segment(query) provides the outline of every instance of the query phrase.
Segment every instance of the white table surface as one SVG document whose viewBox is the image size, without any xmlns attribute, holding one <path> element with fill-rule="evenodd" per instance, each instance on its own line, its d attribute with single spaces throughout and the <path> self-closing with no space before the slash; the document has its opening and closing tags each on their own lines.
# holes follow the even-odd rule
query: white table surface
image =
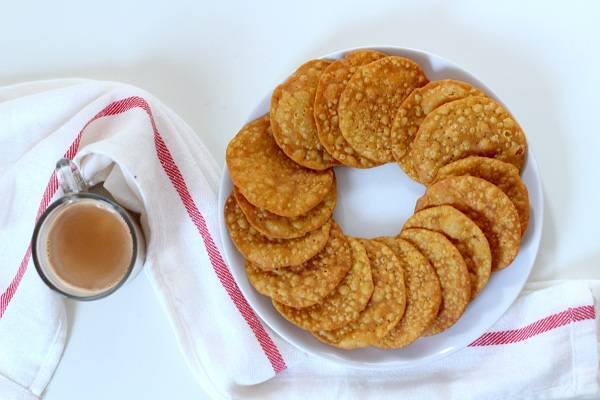
<svg viewBox="0 0 600 400">
<path fill-rule="evenodd" d="M 222 166 L 227 140 L 238 130 L 259 99 L 304 60 L 342 48 L 374 44 L 391 44 L 431 51 L 456 62 L 483 80 L 502 98 L 525 129 L 542 171 L 546 203 L 544 232 L 541 248 L 532 279 L 600 278 L 600 125 L 600 7 L 598 1 L 548 2 L 505 1 L 494 9 L 476 1 L 363 2 L 345 1 L 260 2 L 140 1 L 71 2 L 62 0 L 40 2 L 22 1 L 3 2 L 0 8 L 0 85 L 30 80 L 74 76 L 129 82 L 151 91 L 181 115 L 202 138 Z M 205 399 L 185 364 L 166 318 L 143 273 L 130 285 L 108 299 L 86 304 L 69 303 L 70 334 L 64 355 L 44 399 Z"/>
</svg>

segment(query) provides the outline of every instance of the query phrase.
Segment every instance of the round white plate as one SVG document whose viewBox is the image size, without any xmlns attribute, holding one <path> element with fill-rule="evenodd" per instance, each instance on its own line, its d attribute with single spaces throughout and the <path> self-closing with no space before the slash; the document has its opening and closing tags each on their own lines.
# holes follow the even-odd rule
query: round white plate
<svg viewBox="0 0 600 400">
<path fill-rule="evenodd" d="M 232 184 L 226 168 L 222 178 L 219 196 L 220 232 L 226 260 L 241 290 L 255 311 L 271 329 L 297 348 L 308 353 L 352 366 L 371 368 L 410 367 L 436 360 L 464 347 L 476 339 L 497 321 L 517 297 L 528 277 L 534 263 L 540 241 L 543 219 L 543 196 L 536 162 L 530 147 L 522 176 L 530 195 L 530 223 L 517 257 L 509 267 L 492 275 L 488 284 L 474 301 L 470 304 L 461 318 L 454 326 L 440 334 L 420 339 L 405 348 L 394 350 L 383 350 L 372 348 L 353 350 L 341 350 L 323 344 L 307 332 L 291 324 L 278 314 L 272 306 L 270 299 L 257 293 L 248 282 L 244 269 L 244 261 L 229 238 L 223 219 L 224 202 L 232 189 Z M 424 192 L 424 186 L 413 181 L 394 163 L 370 169 L 363 170 L 340 167 L 335 168 L 338 196 L 334 217 L 347 235 L 370 238 L 382 235 L 397 235 L 406 220 L 412 215 L 416 201 Z M 484 90 L 488 96 L 500 101 L 491 89 L 468 72 L 442 57 L 422 51 L 389 46 L 368 48 L 410 58 L 421 66 L 430 80 L 446 79 L 450 78 L 466 81 Z M 248 122 L 269 112 L 271 94 L 270 92 L 250 116 Z M 353 48 L 329 54 L 325 58 L 338 59 Z"/>
</svg>

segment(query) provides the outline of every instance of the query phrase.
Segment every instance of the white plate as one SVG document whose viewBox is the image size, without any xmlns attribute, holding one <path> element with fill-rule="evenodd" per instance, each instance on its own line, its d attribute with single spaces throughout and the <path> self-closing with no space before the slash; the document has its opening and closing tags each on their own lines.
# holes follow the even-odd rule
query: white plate
<svg viewBox="0 0 600 400">
<path fill-rule="evenodd" d="M 536 162 L 530 147 L 522 176 L 530 195 L 530 222 L 519 253 L 514 262 L 504 270 L 493 274 L 488 284 L 481 293 L 469 306 L 461 318 L 453 327 L 433 337 L 421 338 L 406 348 L 394 350 L 382 350 L 370 348 L 349 351 L 337 349 L 323 344 L 304 331 L 285 320 L 272 307 L 270 299 L 257 293 L 248 282 L 244 269 L 244 261 L 231 242 L 224 224 L 222 211 L 227 197 L 232 189 L 232 184 L 226 169 L 222 178 L 219 196 L 219 208 L 221 236 L 226 260 L 241 290 L 255 311 L 271 329 L 297 348 L 308 353 L 352 366 L 371 368 L 410 367 L 436 360 L 464 347 L 476 339 L 500 318 L 517 297 L 528 277 L 534 263 L 540 241 L 543 219 L 543 196 Z M 396 235 L 413 211 L 416 200 L 424 193 L 424 187 L 408 178 L 397 165 L 392 163 L 375 168 L 363 170 L 340 167 L 335 168 L 338 196 L 334 217 L 347 235 L 369 238 L 381 235 Z M 500 101 L 492 90 L 468 72 L 441 57 L 422 51 L 387 46 L 368 48 L 410 58 L 421 66 L 430 80 L 435 80 L 452 78 L 468 82 L 484 90 L 488 96 Z M 250 116 L 248 122 L 269 112 L 270 92 Z M 324 57 L 335 59 L 354 49 L 347 49 L 330 54 Z"/>
</svg>

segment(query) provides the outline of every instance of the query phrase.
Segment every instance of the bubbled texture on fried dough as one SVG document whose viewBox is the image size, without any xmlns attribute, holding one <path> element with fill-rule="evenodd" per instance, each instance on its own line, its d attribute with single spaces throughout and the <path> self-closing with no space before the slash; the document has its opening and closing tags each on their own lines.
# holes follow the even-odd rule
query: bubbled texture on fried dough
<svg viewBox="0 0 600 400">
<path fill-rule="evenodd" d="M 493 158 L 472 156 L 443 166 L 438 172 L 434 181 L 438 181 L 449 176 L 453 176 L 470 175 L 484 179 L 497 186 L 509 197 L 515 206 L 519 215 L 521 226 L 521 233 L 523 236 L 527 229 L 529 221 L 529 198 L 527 188 L 520 177 L 519 170 L 513 165 Z"/>
<path fill-rule="evenodd" d="M 492 254 L 492 270 L 502 269 L 510 264 L 518 253 L 521 237 L 520 232 L 521 228 L 517 210 L 506 194 L 493 184 L 480 178 L 469 176 L 459 176 L 457 177 L 448 177 L 430 186 L 425 193 L 417 202 L 416 211 L 429 207 L 446 204 L 452 206 L 462 212 L 477 224 L 487 238 Z"/>
<path fill-rule="evenodd" d="M 496 102 L 486 97 L 474 96 L 447 103 L 437 108 L 429 114 L 421 124 L 414 140 L 406 157 L 414 171 L 407 171 L 413 178 L 422 183 L 428 184 L 434 179 L 439 168 L 459 159 L 475 155 L 490 157 L 513 164 L 519 169 L 523 166 L 527 150 L 527 145 L 525 137 L 521 129 L 506 109 Z"/>
<path fill-rule="evenodd" d="M 315 98 L 314 111 L 319 139 L 325 150 L 341 163 L 347 166 L 359 168 L 370 168 L 380 164 L 362 156 L 353 149 L 343 136 L 339 127 L 338 105 L 342 93 L 348 81 L 360 66 L 365 65 L 384 57 L 385 53 L 369 50 L 359 50 L 346 54 L 344 58 L 336 61 L 329 65 L 321 76 L 317 89 Z"/>
<path fill-rule="evenodd" d="M 320 302 L 335 289 L 350 269 L 352 265 L 351 250 L 348 240 L 337 225 L 333 222 L 329 239 L 324 249 L 318 254 L 300 266 L 295 267 L 278 269 L 271 271 L 265 271 L 249 262 L 246 263 L 246 272 L 250 282 L 258 292 L 270 297 L 274 300 L 291 307 L 308 307 Z"/>
<path fill-rule="evenodd" d="M 298 238 L 290 239 L 274 239 L 266 237 L 251 226 L 237 203 L 234 196 L 230 195 L 226 202 L 225 209 L 225 220 L 228 231 L 233 243 L 243 256 L 264 270 L 270 270 L 283 267 L 300 265 L 312 258 L 325 247 L 330 235 L 331 223 L 326 223 L 320 228 Z"/>
<path fill-rule="evenodd" d="M 338 109 L 339 115 L 339 125 L 343 136 L 354 149 L 364 157 L 380 163 L 389 162 L 393 160 L 391 149 L 391 138 L 390 133 L 394 117 L 403 100 L 408 96 L 411 91 L 426 84 L 428 80 L 419 66 L 411 60 L 401 57 L 389 56 L 360 67 L 348 82 L 341 96 Z"/>
<path fill-rule="evenodd" d="M 268 115 L 251 122 L 242 128 L 238 134 L 231 140 L 227 148 L 226 157 L 228 170 L 233 183 L 250 203 L 257 207 L 265 209 L 280 216 L 293 217 L 304 214 L 321 202 L 329 192 L 333 181 L 333 170 L 316 171 L 305 168 L 297 164 L 285 155 L 272 137 Z M 299 191 L 303 196 L 298 196 Z"/>
<path fill-rule="evenodd" d="M 261 233 L 271 238 L 288 239 L 297 238 L 321 227 L 330 219 L 335 207 L 337 194 L 335 182 L 329 192 L 322 202 L 304 214 L 294 217 L 283 217 L 252 205 L 240 192 L 235 186 L 234 189 L 234 194 L 237 201 L 248 221 L 253 227 Z"/>
<path fill-rule="evenodd" d="M 331 61 L 323 60 L 311 60 L 301 66 L 283 83 L 276 88 L 272 95 L 270 115 L 274 138 L 285 154 L 299 164 L 305 167 L 317 170 L 323 170 L 331 167 L 335 164 L 334 160 L 323 148 L 318 138 L 314 115 L 314 103 L 315 95 L 320 76 Z"/>
<path fill-rule="evenodd" d="M 432 230 L 444 234 L 457 248 L 466 262 L 469 272 L 472 285 L 472 296 L 475 297 L 486 285 L 490 276 L 492 261 L 490 246 L 485 236 L 477 224 L 464 214 L 453 207 L 448 205 L 442 205 L 421 210 L 416 213 L 405 223 L 404 228 L 422 228 Z"/>
<path fill-rule="evenodd" d="M 396 255 L 404 268 L 406 280 L 407 302 L 405 314 L 395 327 L 384 337 L 373 342 L 374 346 L 382 348 L 396 348 L 405 347 L 417 339 L 431 326 L 437 315 L 442 301 L 441 288 L 438 277 L 434 269 L 427 259 L 416 247 L 406 240 L 399 238 L 384 237 L 375 239 L 386 244 Z"/>
<path fill-rule="evenodd" d="M 462 315 L 471 298 L 471 285 L 466 264 L 458 251 L 446 237 L 440 233 L 418 228 L 411 228 L 402 231 L 400 237 L 410 242 L 422 252 L 434 267 L 439 279 L 442 290 L 442 303 L 438 315 L 431 325 L 423 334 L 432 335 L 439 333 L 452 326 Z"/>
<path fill-rule="evenodd" d="M 395 254 L 386 246 L 382 243 L 371 240 L 362 239 L 361 243 L 365 246 L 370 261 L 374 287 L 373 294 L 367 306 L 360 314 L 356 320 L 336 330 L 328 331 L 322 330 L 313 333 L 318 339 L 338 347 L 348 349 L 366 347 L 377 339 L 386 335 L 398 322 L 404 314 L 406 303 L 406 293 L 404 277 L 404 272 Z"/>
<path fill-rule="evenodd" d="M 341 283 L 336 287 L 334 291 L 317 304 L 303 308 L 290 307 L 276 301 L 272 302 L 279 313 L 291 322 L 304 329 L 311 331 L 337 329 L 357 319 L 360 313 L 366 306 L 373 292 L 374 288 L 371 273 L 370 263 L 365 248 L 358 240 L 349 238 L 350 245 L 352 250 L 352 267 Z"/>
</svg>

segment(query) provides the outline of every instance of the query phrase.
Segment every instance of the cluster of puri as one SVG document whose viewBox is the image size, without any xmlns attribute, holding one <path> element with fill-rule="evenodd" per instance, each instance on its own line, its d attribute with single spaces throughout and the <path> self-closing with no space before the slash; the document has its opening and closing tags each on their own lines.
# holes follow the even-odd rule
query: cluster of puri
<svg viewBox="0 0 600 400">
<path fill-rule="evenodd" d="M 245 268 L 250 283 L 260 293 L 270 297 L 276 310 L 293 324 L 310 332 L 323 342 L 346 350 L 364 347 L 401 348 L 422 337 L 437 334 L 454 325 L 471 301 L 486 286 L 491 273 L 508 266 L 515 258 L 528 223 L 528 192 L 520 177 L 527 146 L 524 133 L 505 108 L 465 82 L 450 80 L 429 82 L 421 68 L 411 60 L 366 49 L 346 54 L 341 60 L 312 60 L 302 65 L 273 92 L 270 113 L 246 125 L 228 144 L 226 162 L 235 188 L 225 204 L 225 220 L 232 241 L 246 260 Z M 367 239 L 347 237 L 332 218 L 336 202 L 335 166 L 368 168 L 395 161 L 408 175 L 428 188 L 418 201 L 414 213 L 396 236 Z"/>
</svg>

